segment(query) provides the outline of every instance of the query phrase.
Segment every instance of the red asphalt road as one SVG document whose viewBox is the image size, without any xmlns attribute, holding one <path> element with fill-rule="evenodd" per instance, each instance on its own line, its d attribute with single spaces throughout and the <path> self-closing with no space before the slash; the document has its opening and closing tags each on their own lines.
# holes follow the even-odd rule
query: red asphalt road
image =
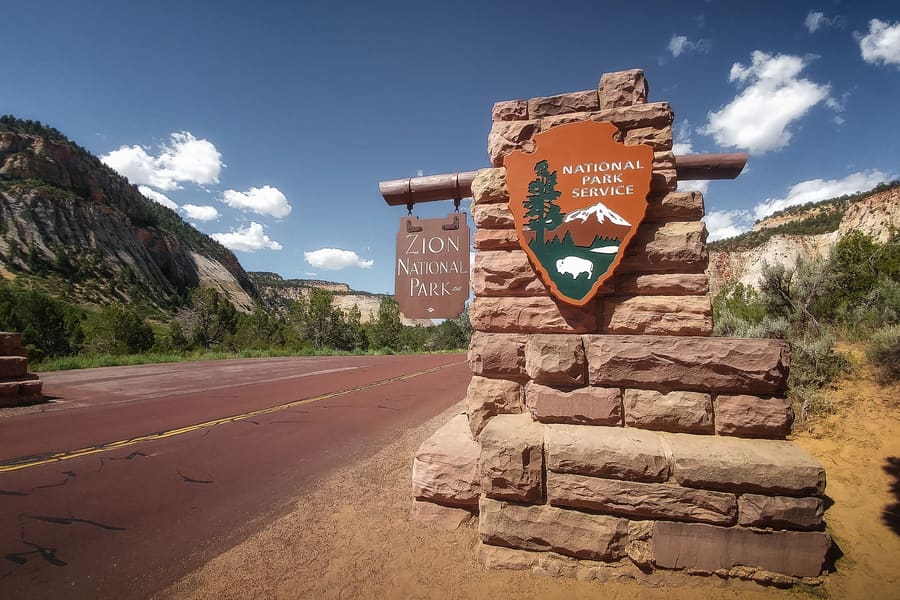
<svg viewBox="0 0 900 600">
<path fill-rule="evenodd" d="M 0 598 L 146 598 L 193 569 L 242 540 L 290 508 L 293 499 L 324 472 L 374 453 L 404 429 L 420 424 L 463 398 L 470 374 L 462 355 L 435 355 L 253 359 L 104 368 L 43 374 L 44 393 L 56 399 L 41 412 L 0 419 Z M 187 427 L 188 431 L 69 458 L 64 453 Z M 248 416 L 240 415 L 305 399 L 312 401 Z M 209 422 L 237 416 L 220 423 Z"/>
</svg>

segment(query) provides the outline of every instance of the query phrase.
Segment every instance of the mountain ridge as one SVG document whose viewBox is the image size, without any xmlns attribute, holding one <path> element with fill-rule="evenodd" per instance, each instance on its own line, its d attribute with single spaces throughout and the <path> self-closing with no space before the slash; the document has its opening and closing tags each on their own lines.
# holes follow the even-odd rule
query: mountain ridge
<svg viewBox="0 0 900 600">
<path fill-rule="evenodd" d="M 860 193 L 789 208 L 758 221 L 752 230 L 736 237 L 709 243 L 709 265 L 707 269 L 710 285 L 710 293 L 714 295 L 730 282 L 737 281 L 747 286 L 756 287 L 765 264 L 781 264 L 790 269 L 794 268 L 800 259 L 827 258 L 838 240 L 852 231 L 862 231 L 882 243 L 889 241 L 893 230 L 900 229 L 900 182 L 893 181 Z"/>
</svg>

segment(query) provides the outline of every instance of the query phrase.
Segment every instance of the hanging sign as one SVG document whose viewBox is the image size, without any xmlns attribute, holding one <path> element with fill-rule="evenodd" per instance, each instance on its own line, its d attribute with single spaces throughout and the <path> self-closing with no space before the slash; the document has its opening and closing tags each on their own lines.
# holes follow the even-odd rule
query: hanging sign
<svg viewBox="0 0 900 600">
<path fill-rule="evenodd" d="M 612 123 L 588 121 L 561 125 L 534 136 L 535 148 L 533 152 L 514 151 L 505 158 L 511 211 L 514 217 L 518 240 L 541 279 L 555 298 L 572 305 L 583 306 L 592 300 L 600 287 L 613 273 L 645 215 L 652 171 L 653 149 L 647 145 L 623 145 L 613 138 L 619 131 Z"/>
<path fill-rule="evenodd" d="M 465 213 L 454 213 L 443 219 L 420 219 L 414 216 L 408 216 L 401 219 L 397 240 L 395 279 L 395 295 L 401 314 L 408 318 L 455 318 L 463 311 L 469 295 L 470 247 L 469 230 Z"/>
</svg>

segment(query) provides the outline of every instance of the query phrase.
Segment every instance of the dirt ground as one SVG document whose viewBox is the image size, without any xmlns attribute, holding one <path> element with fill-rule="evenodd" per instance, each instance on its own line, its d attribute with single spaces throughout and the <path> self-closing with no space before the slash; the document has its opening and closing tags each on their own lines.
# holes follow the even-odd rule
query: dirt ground
<svg viewBox="0 0 900 600">
<path fill-rule="evenodd" d="M 828 479 L 827 494 L 835 503 L 825 512 L 829 530 L 843 555 L 823 586 L 779 589 L 750 582 L 686 576 L 678 573 L 658 573 L 650 583 L 626 579 L 604 583 L 552 578 L 519 571 L 487 571 L 475 559 L 477 533 L 473 524 L 454 532 L 429 529 L 409 520 L 411 460 L 416 448 L 428 435 L 462 409 L 460 405 L 394 440 L 369 459 L 328 475 L 312 490 L 296 499 L 296 509 L 165 590 L 159 598 L 215 599 L 276 598 L 377 599 L 385 598 L 510 599 L 624 599 L 769 598 L 900 599 L 900 390 L 877 387 L 866 368 L 859 368 L 832 394 L 837 413 L 812 426 L 796 427 L 795 440 L 825 464 Z"/>
</svg>

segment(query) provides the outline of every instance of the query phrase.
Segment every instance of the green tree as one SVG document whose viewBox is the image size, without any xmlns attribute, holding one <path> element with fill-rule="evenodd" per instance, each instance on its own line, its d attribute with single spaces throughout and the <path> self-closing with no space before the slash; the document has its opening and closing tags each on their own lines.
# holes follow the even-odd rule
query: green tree
<svg viewBox="0 0 900 600">
<path fill-rule="evenodd" d="M 549 163 L 545 160 L 537 163 L 533 169 L 537 177 L 529 183 L 528 188 L 529 195 L 524 203 L 528 228 L 536 233 L 535 244 L 539 247 L 544 245 L 544 231 L 556 229 L 562 222 L 562 211 L 555 202 L 561 194 L 555 189 L 557 184 L 557 171 L 549 172 Z"/>
<path fill-rule="evenodd" d="M 371 324 L 369 331 L 370 347 L 375 348 L 387 348 L 396 350 L 402 347 L 401 338 L 403 327 L 400 318 L 399 304 L 392 298 L 384 297 L 380 303 L 376 319 Z"/>
<path fill-rule="evenodd" d="M 84 313 L 76 307 L 36 290 L 22 289 L 0 282 L 0 330 L 22 332 L 23 343 L 29 351 L 30 360 L 37 361 L 43 359 L 74 354 L 79 350 L 83 338 L 81 323 L 84 319 Z"/>
<path fill-rule="evenodd" d="M 191 305 L 184 313 L 182 317 L 189 325 L 193 343 L 204 348 L 210 348 L 222 344 L 227 336 L 235 332 L 237 324 L 237 313 L 233 305 L 214 289 L 206 288 L 197 288 L 191 296 Z"/>
<path fill-rule="evenodd" d="M 87 317 L 82 326 L 85 339 L 83 349 L 87 352 L 93 354 L 134 354 L 148 351 L 153 345 L 155 340 L 153 331 L 149 324 L 135 310 L 120 303 L 114 303 L 103 307 L 95 313 Z"/>
<path fill-rule="evenodd" d="M 279 320 L 271 315 L 261 307 L 257 306 L 250 314 L 239 315 L 235 332 L 228 340 L 229 347 L 236 351 L 251 349 L 258 350 L 284 346 L 284 334 L 282 325 Z"/>
</svg>

